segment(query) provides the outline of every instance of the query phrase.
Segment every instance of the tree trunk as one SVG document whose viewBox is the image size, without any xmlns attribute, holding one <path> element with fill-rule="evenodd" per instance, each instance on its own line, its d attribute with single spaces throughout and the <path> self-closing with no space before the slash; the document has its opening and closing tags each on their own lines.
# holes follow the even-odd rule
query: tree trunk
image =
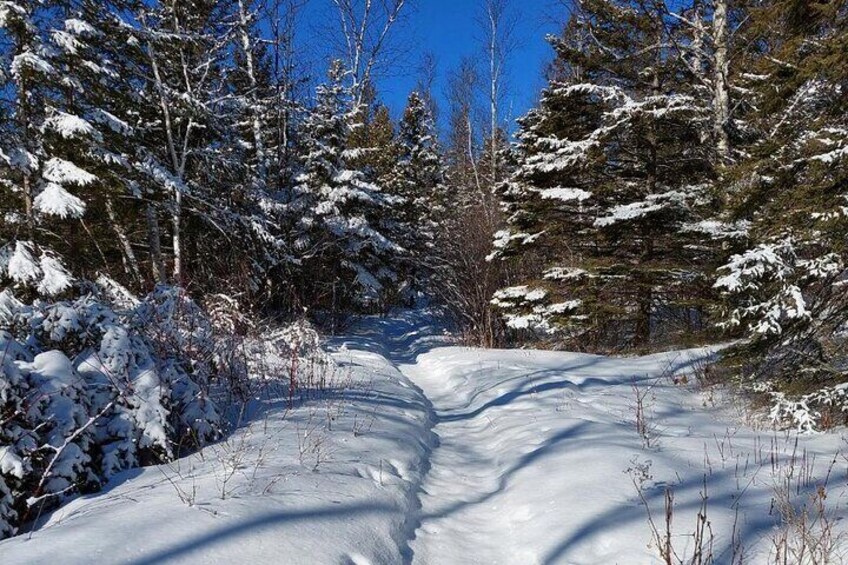
<svg viewBox="0 0 848 565">
<path fill-rule="evenodd" d="M 252 41 L 250 33 L 247 7 L 244 0 L 238 0 L 239 12 L 239 30 L 250 90 L 249 99 L 252 116 L 252 131 L 254 139 L 255 156 L 257 160 L 257 168 L 255 179 L 264 184 L 266 179 L 267 164 L 263 139 L 262 114 L 258 99 L 258 82 L 256 76 Z"/>
<path fill-rule="evenodd" d="M 143 284 L 143 279 L 137 259 L 125 231 L 119 222 L 113 206 L 112 199 L 107 197 L 105 203 L 110 226 L 115 233 L 121 245 L 129 272 L 139 284 Z"/>
<path fill-rule="evenodd" d="M 183 260 L 182 237 L 181 225 L 182 207 L 182 193 L 179 187 L 175 187 L 174 194 L 174 199 L 172 211 L 172 218 L 173 234 L 172 238 L 174 259 L 173 274 L 175 284 L 179 285 L 183 285 Z"/>
<path fill-rule="evenodd" d="M 650 273 L 651 269 L 650 263 L 653 258 L 653 241 L 648 233 L 642 233 L 642 252 L 639 258 L 639 271 L 635 287 L 637 293 L 638 311 L 635 332 L 635 345 L 644 347 L 649 345 L 651 336 L 651 323 L 653 300 L 653 277 Z M 648 136 L 648 161 L 646 165 L 647 194 L 656 194 L 658 183 L 658 137 L 656 118 L 651 118 Z M 660 51 L 655 56 L 651 89 L 652 96 L 659 96 L 661 91 L 661 84 L 659 70 L 662 63 Z M 658 35 L 658 45 L 662 45 L 663 41 L 662 27 L 660 25 Z M 662 15 L 658 13 L 657 18 L 661 22 Z"/>
<path fill-rule="evenodd" d="M 728 71 L 729 67 L 728 54 L 728 43 L 727 0 L 716 0 L 713 17 L 713 33 L 715 52 L 715 67 L 713 80 L 714 84 L 714 119 L 713 128 L 716 139 L 716 149 L 720 160 L 726 160 L 730 155 L 730 141 L 727 127 L 730 117 L 730 107 L 728 81 Z"/>
<path fill-rule="evenodd" d="M 35 224 L 33 198 L 31 184 L 28 172 L 25 172 L 23 178 L 23 193 L 25 209 L 27 230 L 28 236 L 30 240 L 34 239 Z"/>
<path fill-rule="evenodd" d="M 166 283 L 167 277 L 164 262 L 162 255 L 160 239 L 160 230 L 157 215 L 152 203 L 148 203 L 146 207 L 146 212 L 148 231 L 148 240 L 152 271 L 154 278 L 157 283 Z"/>
<path fill-rule="evenodd" d="M 497 36 L 499 22 L 494 11 L 493 6 L 489 5 L 488 10 L 491 37 L 489 46 L 490 70 L 490 101 L 491 171 L 491 190 L 493 190 L 497 181 L 498 166 L 497 157 L 497 133 L 498 111 L 498 83 L 499 77 Z"/>
<path fill-rule="evenodd" d="M 35 230 L 34 199 L 29 167 L 27 166 L 22 178 L 24 204 L 26 217 L 27 233 L 30 240 L 34 240 Z M 20 118 L 20 125 L 22 133 L 24 150 L 29 151 L 29 125 L 28 102 L 28 90 L 26 80 L 22 78 L 19 85 L 19 97 L 21 101 L 19 114 Z"/>
</svg>

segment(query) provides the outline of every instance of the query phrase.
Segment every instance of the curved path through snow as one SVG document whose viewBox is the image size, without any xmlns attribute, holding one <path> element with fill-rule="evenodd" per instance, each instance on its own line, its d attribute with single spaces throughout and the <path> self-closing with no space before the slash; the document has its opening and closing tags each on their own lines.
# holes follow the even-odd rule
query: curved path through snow
<svg viewBox="0 0 848 565">
<path fill-rule="evenodd" d="M 735 563 L 742 551 L 748 563 L 767 563 L 779 518 L 773 510 L 775 487 L 790 473 L 797 477 L 801 452 L 811 475 L 796 485 L 801 503 L 826 475 L 834 454 L 844 453 L 845 442 L 837 435 L 811 437 L 767 430 L 757 431 L 741 424 L 729 405 L 714 405 L 689 382 L 689 386 L 674 384 L 673 374 L 692 374 L 693 365 L 710 353 L 704 349 L 635 358 L 615 358 L 569 353 L 515 350 L 503 351 L 455 347 L 411 348 L 408 335 L 401 350 L 418 354 L 396 361 L 400 371 L 426 395 L 432 408 L 434 443 L 419 491 L 420 515 L 409 546 L 408 561 L 427 565 L 474 564 L 528 565 L 539 564 L 597 565 L 662 563 L 636 484 L 641 485 L 642 494 L 659 524 L 663 524 L 666 487 L 674 492 L 673 551 L 686 563 L 695 551 L 693 533 L 704 498 L 713 538 L 703 542 L 712 546 L 714 563 Z M 832 517 L 845 516 L 847 488 L 843 481 L 836 488 Z M 639 436 L 636 424 L 636 390 L 642 397 L 648 438 Z M 847 460 L 842 460 L 839 472 L 844 474 Z"/>
</svg>

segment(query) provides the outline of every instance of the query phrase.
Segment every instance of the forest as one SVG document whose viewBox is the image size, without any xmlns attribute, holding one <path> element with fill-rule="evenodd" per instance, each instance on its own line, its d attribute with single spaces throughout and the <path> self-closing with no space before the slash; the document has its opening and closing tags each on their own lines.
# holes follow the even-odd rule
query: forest
<svg viewBox="0 0 848 565">
<path fill-rule="evenodd" d="M 0 538 L 11 536 L 71 495 L 96 492 L 122 471 L 175 460 L 231 433 L 233 407 L 250 396 L 270 347 L 280 359 L 289 409 L 307 394 L 322 340 L 344 335 L 362 318 L 388 319 L 400 310 L 430 308 L 459 343 L 482 348 L 523 348 L 623 356 L 647 355 L 706 346 L 721 347 L 721 361 L 702 368 L 703 381 L 728 387 L 781 428 L 817 433 L 848 424 L 848 3 L 842 0 L 574 0 L 559 3 L 541 90 L 523 117 L 511 119 L 507 90 L 517 37 L 514 22 L 532 8 L 509 0 L 476 0 L 475 55 L 446 70 L 427 52 L 410 62 L 403 27 L 416 17 L 416 0 L 2 0 L 0 9 Z M 414 75 L 416 83 L 402 111 L 392 111 L 380 90 L 381 78 L 394 72 Z M 313 30 L 303 22 L 308 5 L 323 4 L 327 29 Z M 319 55 L 305 53 L 303 36 L 322 45 Z"/>
</svg>

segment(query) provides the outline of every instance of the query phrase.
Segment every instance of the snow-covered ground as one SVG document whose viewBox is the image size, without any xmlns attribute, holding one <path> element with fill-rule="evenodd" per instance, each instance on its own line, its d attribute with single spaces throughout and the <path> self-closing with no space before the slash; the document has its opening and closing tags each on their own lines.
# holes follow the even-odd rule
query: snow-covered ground
<svg viewBox="0 0 848 565">
<path fill-rule="evenodd" d="M 250 421 L 226 441 L 170 465 L 136 471 L 117 477 L 103 493 L 77 498 L 44 519 L 35 531 L 0 543 L 0 563 L 150 563 L 469 564 L 608 564 L 661 563 L 661 548 L 668 545 L 682 561 L 694 556 L 698 529 L 705 553 L 711 545 L 715 563 L 733 563 L 734 556 L 745 555 L 745 563 L 769 563 L 776 547 L 794 544 L 805 533 L 808 546 L 827 539 L 819 530 L 830 528 L 833 564 L 844 558 L 848 487 L 846 443 L 840 434 L 798 436 L 749 426 L 739 408 L 697 388 L 691 376 L 705 350 L 622 359 L 577 354 L 530 351 L 496 351 L 444 346 L 444 339 L 421 315 L 409 313 L 392 318 L 367 320 L 330 345 L 338 365 L 334 389 L 289 411 L 283 398 L 267 397 L 264 411 L 251 414 Z M 667 536 L 665 504 L 672 499 L 671 536 Z M 820 501 L 825 515 L 816 521 Z"/>
</svg>

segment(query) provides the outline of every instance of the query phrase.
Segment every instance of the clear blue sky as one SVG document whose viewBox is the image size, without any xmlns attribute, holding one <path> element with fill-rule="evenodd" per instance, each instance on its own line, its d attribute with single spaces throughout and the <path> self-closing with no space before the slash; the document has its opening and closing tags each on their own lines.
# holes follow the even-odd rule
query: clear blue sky
<svg viewBox="0 0 848 565">
<path fill-rule="evenodd" d="M 442 108 L 447 109 L 442 100 L 449 72 L 459 64 L 463 57 L 481 54 L 482 33 L 479 29 L 478 16 L 483 0 L 414 0 L 405 27 L 397 29 L 410 50 L 399 72 L 381 78 L 378 83 L 381 98 L 397 116 L 401 112 L 408 94 L 415 86 L 418 77 L 417 68 L 422 54 L 429 52 L 434 54 L 438 62 L 438 76 L 434 89 Z M 545 39 L 546 34 L 559 32 L 564 14 L 559 0 L 512 0 L 511 7 L 516 18 L 514 40 L 516 45 L 507 68 L 508 79 L 507 98 L 503 103 L 504 117 L 512 121 L 526 112 L 535 101 L 540 90 L 544 86 L 543 71 L 554 54 Z M 330 15 L 326 10 L 330 0 L 313 0 L 306 17 L 310 19 L 319 18 L 326 20 Z"/>
</svg>

